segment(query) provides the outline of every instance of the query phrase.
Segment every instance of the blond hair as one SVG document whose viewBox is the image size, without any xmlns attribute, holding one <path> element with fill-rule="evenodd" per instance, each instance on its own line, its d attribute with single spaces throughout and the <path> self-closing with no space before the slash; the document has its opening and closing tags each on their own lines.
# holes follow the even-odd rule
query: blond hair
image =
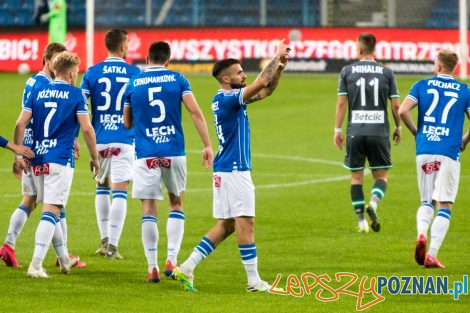
<svg viewBox="0 0 470 313">
<path fill-rule="evenodd" d="M 438 52 L 437 58 L 440 63 L 444 69 L 445 70 L 449 72 L 453 72 L 457 65 L 459 60 L 457 54 L 454 52 L 450 50 L 446 49 L 443 49 Z"/>
<path fill-rule="evenodd" d="M 68 70 L 70 70 L 71 67 L 76 66 L 80 64 L 80 60 L 78 56 L 76 54 L 68 52 L 64 52 L 60 54 L 54 59 L 54 71 L 56 75 L 61 74 L 66 74 Z"/>
</svg>

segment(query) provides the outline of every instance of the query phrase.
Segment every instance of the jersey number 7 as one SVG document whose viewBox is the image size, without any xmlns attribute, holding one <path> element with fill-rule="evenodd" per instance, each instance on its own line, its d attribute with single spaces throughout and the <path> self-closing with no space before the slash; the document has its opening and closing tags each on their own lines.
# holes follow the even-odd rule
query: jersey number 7
<svg viewBox="0 0 470 313">
<path fill-rule="evenodd" d="M 49 127 L 53 116 L 57 110 L 57 102 L 44 102 L 45 107 L 48 108 L 52 108 L 50 112 L 48 114 L 45 120 L 44 127 L 44 136 L 45 138 L 49 137 Z"/>
</svg>

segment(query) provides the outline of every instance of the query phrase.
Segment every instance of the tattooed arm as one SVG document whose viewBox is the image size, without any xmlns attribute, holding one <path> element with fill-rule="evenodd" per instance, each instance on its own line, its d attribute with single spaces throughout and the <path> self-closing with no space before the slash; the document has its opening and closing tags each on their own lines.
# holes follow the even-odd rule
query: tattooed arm
<svg viewBox="0 0 470 313">
<path fill-rule="evenodd" d="M 287 59 L 287 55 L 290 49 L 284 42 L 284 39 L 280 41 L 280 42 L 275 55 L 265 67 L 253 83 L 245 87 L 243 95 L 243 102 L 250 102 L 257 101 L 267 96 L 258 94 L 264 89 L 268 88 L 267 89 L 272 91 L 276 88 L 282 69 L 279 70 L 281 64 L 283 64 L 282 60 Z"/>
<path fill-rule="evenodd" d="M 271 95 L 277 87 L 283 71 L 287 64 L 288 59 L 286 55 L 281 57 L 278 64 L 275 72 L 271 80 L 266 87 L 262 89 L 259 93 L 254 96 L 246 101 L 246 103 L 250 103 L 258 101 L 263 99 Z"/>
</svg>

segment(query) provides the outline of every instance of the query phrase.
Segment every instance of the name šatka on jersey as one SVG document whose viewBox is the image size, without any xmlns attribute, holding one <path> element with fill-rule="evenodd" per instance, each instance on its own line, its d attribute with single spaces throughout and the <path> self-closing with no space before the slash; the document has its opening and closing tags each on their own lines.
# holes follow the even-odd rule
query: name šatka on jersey
<svg viewBox="0 0 470 313">
<path fill-rule="evenodd" d="M 127 74 L 126 68 L 125 67 L 117 66 L 109 66 L 105 65 L 103 68 L 103 73 L 106 74 L 114 73 L 119 74 Z"/>
</svg>

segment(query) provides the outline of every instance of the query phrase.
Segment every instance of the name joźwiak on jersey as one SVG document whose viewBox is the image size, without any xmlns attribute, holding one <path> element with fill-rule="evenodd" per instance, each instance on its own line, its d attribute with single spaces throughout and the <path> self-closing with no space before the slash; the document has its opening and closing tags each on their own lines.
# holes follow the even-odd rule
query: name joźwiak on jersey
<svg viewBox="0 0 470 313">
<path fill-rule="evenodd" d="M 338 96 L 347 96 L 348 100 L 348 117 L 347 136 L 374 136 L 389 137 L 389 125 L 387 107 L 389 98 L 399 98 L 396 80 L 392 70 L 375 61 L 366 60 L 362 60 L 343 67 L 339 77 L 338 92 Z"/>
<path fill-rule="evenodd" d="M 42 89 L 44 88 L 52 82 L 52 78 L 42 71 L 32 76 L 27 80 L 23 93 L 22 102 L 23 108 L 26 102 L 26 101 L 30 95 L 33 88 Z M 24 136 L 23 145 L 30 147 L 34 144 L 33 138 L 33 131 L 32 127 L 33 119 L 25 128 Z"/>
<path fill-rule="evenodd" d="M 124 95 L 127 84 L 132 76 L 139 74 L 140 70 L 135 66 L 127 64 L 123 59 L 115 57 L 108 57 L 105 61 L 97 64 L 89 68 L 82 79 L 81 88 L 86 96 L 91 99 L 92 122 L 96 135 L 97 144 L 117 143 L 132 144 L 134 136 L 133 131 L 129 130 L 124 127 L 123 116 Z"/>
<path fill-rule="evenodd" d="M 125 96 L 125 105 L 131 107 L 134 121 L 134 129 L 136 140 L 136 152 L 137 158 L 180 156 L 186 155 L 183 131 L 181 118 L 182 118 L 181 106 L 182 98 L 185 94 L 192 93 L 189 83 L 184 76 L 179 73 L 169 70 L 162 66 L 151 66 L 138 75 L 132 77 L 126 89 Z"/>
<path fill-rule="evenodd" d="M 407 98 L 418 104 L 418 122 L 416 140 L 416 154 L 436 154 L 443 155 L 455 160 L 458 160 L 460 156 L 460 149 L 462 138 L 465 111 L 470 111 L 470 92 L 466 84 L 461 83 L 448 75 L 440 74 L 440 75 L 427 79 L 419 81 L 413 85 Z"/>
<path fill-rule="evenodd" d="M 43 88 L 33 88 L 24 105 L 23 110 L 32 112 L 33 124 L 33 144 L 32 149 L 36 156 L 31 161 L 32 165 L 39 165 L 47 163 L 55 163 L 66 166 L 68 162 L 73 168 L 73 156 L 74 142 L 77 130 L 79 126 L 77 115 L 83 114 L 88 115 L 87 102 L 80 88 L 75 87 L 61 80 L 56 80 Z"/>
</svg>

